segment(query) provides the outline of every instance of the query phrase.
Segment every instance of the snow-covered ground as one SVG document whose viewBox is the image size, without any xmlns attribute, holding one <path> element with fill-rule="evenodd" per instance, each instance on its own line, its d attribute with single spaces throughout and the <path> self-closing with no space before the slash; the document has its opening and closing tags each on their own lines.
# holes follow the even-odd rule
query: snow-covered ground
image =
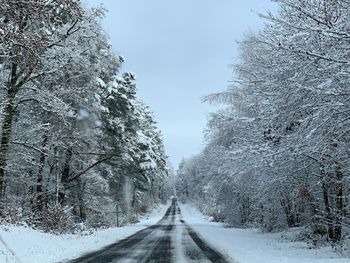
<svg viewBox="0 0 350 263">
<path fill-rule="evenodd" d="M 329 247 L 317 249 L 309 249 L 306 243 L 300 242 L 292 242 L 285 238 L 281 238 L 281 233 L 265 234 L 253 229 L 244 229 L 226 228 L 220 223 L 209 222 L 208 218 L 204 216 L 195 208 L 188 204 L 179 204 L 181 209 L 182 214 L 185 221 L 210 244 L 224 254 L 225 254 L 235 263 L 312 263 L 350 263 L 350 259 L 336 253 Z M 285 234 L 292 235 L 291 231 Z"/>
<path fill-rule="evenodd" d="M 58 236 L 40 232 L 29 228 L 14 226 L 0 226 L 0 263 L 46 263 L 63 262 L 80 256 L 84 254 L 98 249 L 122 239 L 158 222 L 164 215 L 169 205 L 162 205 L 156 209 L 147 217 L 142 219 L 140 223 L 119 228 L 113 228 L 97 231 L 89 235 L 66 235 Z"/>
<path fill-rule="evenodd" d="M 219 251 L 226 255 L 235 263 L 345 263 L 350 263 L 350 258 L 346 258 L 336 253 L 329 247 L 317 249 L 309 249 L 305 243 L 301 242 L 293 242 L 281 237 L 281 233 L 265 234 L 253 229 L 239 229 L 225 228 L 222 224 L 210 222 L 207 217 L 202 215 L 197 209 L 190 205 L 186 204 L 180 204 L 183 219 L 205 240 Z M 154 210 L 148 218 L 143 218 L 140 223 L 119 228 L 113 228 L 94 232 L 93 234 L 87 235 L 66 235 L 58 236 L 44 233 L 23 227 L 11 226 L 0 226 L 0 263 L 46 263 L 63 262 L 80 256 L 88 252 L 92 252 L 135 233 L 138 231 L 156 223 L 164 216 L 168 205 L 164 205 Z M 293 235 L 293 232 L 288 232 L 284 235 Z M 182 238 L 177 238 L 173 240 L 177 242 Z M 182 236 L 179 231 L 177 236 Z M 180 250 L 176 254 L 182 254 Z M 182 232 L 185 229 L 179 228 Z"/>
</svg>

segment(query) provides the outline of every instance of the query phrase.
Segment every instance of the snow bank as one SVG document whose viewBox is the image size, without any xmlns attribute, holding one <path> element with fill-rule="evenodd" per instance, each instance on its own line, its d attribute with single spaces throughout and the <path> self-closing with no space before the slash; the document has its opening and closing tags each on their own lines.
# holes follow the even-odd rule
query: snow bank
<svg viewBox="0 0 350 263">
<path fill-rule="evenodd" d="M 317 249 L 309 249 L 306 243 L 300 242 L 292 242 L 282 238 L 280 233 L 264 234 L 254 229 L 244 229 L 226 228 L 220 223 L 209 222 L 209 218 L 204 216 L 194 207 L 188 204 L 180 204 L 181 211 L 183 215 L 184 220 L 208 242 L 224 254 L 228 255 L 234 263 L 240 263 L 304 263 L 350 263 L 350 258 L 346 258 L 336 254 L 332 249 L 328 247 Z"/>
<path fill-rule="evenodd" d="M 0 263 L 45 263 L 64 262 L 80 256 L 84 254 L 101 248 L 122 239 L 158 222 L 165 213 L 169 205 L 162 205 L 156 209 L 147 217 L 142 218 L 140 223 L 119 228 L 113 228 L 97 231 L 88 235 L 65 235 L 59 236 L 40 232 L 26 227 L 10 226 L 0 226 Z"/>
</svg>

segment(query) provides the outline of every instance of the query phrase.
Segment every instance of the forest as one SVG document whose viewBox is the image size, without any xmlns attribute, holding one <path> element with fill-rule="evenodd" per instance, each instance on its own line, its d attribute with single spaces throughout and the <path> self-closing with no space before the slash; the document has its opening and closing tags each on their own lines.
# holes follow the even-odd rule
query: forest
<svg viewBox="0 0 350 263">
<path fill-rule="evenodd" d="M 210 114 L 205 131 L 205 145 L 199 154 L 180 162 L 174 184 L 165 150 L 162 136 L 150 108 L 138 97 L 135 73 L 122 71 L 124 58 L 113 50 L 108 37 L 101 25 L 106 10 L 101 7 L 87 8 L 78 0 L 0 0 L 0 224 L 19 224 L 54 233 L 69 233 L 88 229 L 120 226 L 138 221 L 140 215 L 148 211 L 171 195 L 173 183 L 180 201 L 196 203 L 202 212 L 218 222 L 237 228 L 260 228 L 267 233 L 292 228 L 302 228 L 301 237 L 315 244 L 326 242 L 337 244 L 350 239 L 350 61 L 350 0 L 275 0 L 279 11 L 259 14 L 265 25 L 259 31 L 246 33 L 239 43 L 239 57 L 232 62 L 232 78 L 227 89 L 204 97 L 203 102 L 217 105 L 218 109 Z"/>
<path fill-rule="evenodd" d="M 0 223 L 26 225 L 46 231 L 58 233 L 73 232 L 86 229 L 123 225 L 130 222 L 137 222 L 138 216 L 166 198 L 167 161 L 161 133 L 158 129 L 153 113 L 145 103 L 136 96 L 136 74 L 120 71 L 125 58 L 114 52 L 100 21 L 106 11 L 102 8 L 87 9 L 77 0 L 0 0 Z"/>
<path fill-rule="evenodd" d="M 350 164 L 350 92 L 349 88 L 350 58 L 350 0 L 275 0 L 279 10 L 275 13 L 269 12 L 259 15 L 264 22 L 263 28 L 257 32 L 248 32 L 239 43 L 240 56 L 232 63 L 233 75 L 232 80 L 227 90 L 206 96 L 203 100 L 221 107 L 209 116 L 205 134 L 205 145 L 202 151 L 193 157 L 182 160 L 177 172 L 177 193 L 182 200 L 192 200 L 200 207 L 201 211 L 210 216 L 216 221 L 243 228 L 258 227 L 265 231 L 276 231 L 296 227 L 304 229 L 302 238 L 317 244 L 322 242 L 338 243 L 350 238 L 350 178 L 349 174 Z"/>
</svg>

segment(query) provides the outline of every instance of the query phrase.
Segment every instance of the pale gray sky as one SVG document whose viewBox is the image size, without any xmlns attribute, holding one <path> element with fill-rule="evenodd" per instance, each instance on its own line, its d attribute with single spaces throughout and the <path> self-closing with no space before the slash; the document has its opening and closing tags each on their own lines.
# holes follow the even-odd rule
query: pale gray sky
<svg viewBox="0 0 350 263">
<path fill-rule="evenodd" d="M 109 35 L 115 51 L 123 56 L 126 62 L 122 70 L 136 72 L 139 97 L 145 101 L 155 113 L 158 124 L 163 133 L 167 152 L 173 165 L 177 166 L 182 157 L 189 157 L 199 152 L 203 144 L 203 130 L 206 124 L 207 115 L 214 108 L 201 102 L 200 98 L 208 94 L 226 89 L 232 76 L 229 66 L 237 55 L 237 45 L 235 41 L 240 40 L 246 31 L 259 29 L 264 22 L 255 13 L 275 9 L 275 5 L 268 0 L 84 0 L 94 7 L 102 3 L 109 11 L 103 23 Z"/>
</svg>

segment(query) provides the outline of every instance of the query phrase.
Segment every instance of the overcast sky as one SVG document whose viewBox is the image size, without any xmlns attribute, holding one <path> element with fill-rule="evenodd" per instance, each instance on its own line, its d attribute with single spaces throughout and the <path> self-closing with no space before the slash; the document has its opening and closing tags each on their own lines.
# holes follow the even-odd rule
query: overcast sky
<svg viewBox="0 0 350 263">
<path fill-rule="evenodd" d="M 101 3 L 109 10 L 103 24 L 109 35 L 115 51 L 123 56 L 126 61 L 122 70 L 136 72 L 139 97 L 145 101 L 155 113 L 158 124 L 163 133 L 167 152 L 173 165 L 177 166 L 182 157 L 188 158 L 199 152 L 203 145 L 203 133 L 208 115 L 214 108 L 201 102 L 201 97 L 214 92 L 225 90 L 232 75 L 229 66 L 237 55 L 237 46 L 236 41 L 241 39 L 244 33 L 250 30 L 255 31 L 261 27 L 263 22 L 256 13 L 274 9 L 275 5 L 268 0 L 86 0 L 90 6 L 95 6 Z"/>
</svg>

